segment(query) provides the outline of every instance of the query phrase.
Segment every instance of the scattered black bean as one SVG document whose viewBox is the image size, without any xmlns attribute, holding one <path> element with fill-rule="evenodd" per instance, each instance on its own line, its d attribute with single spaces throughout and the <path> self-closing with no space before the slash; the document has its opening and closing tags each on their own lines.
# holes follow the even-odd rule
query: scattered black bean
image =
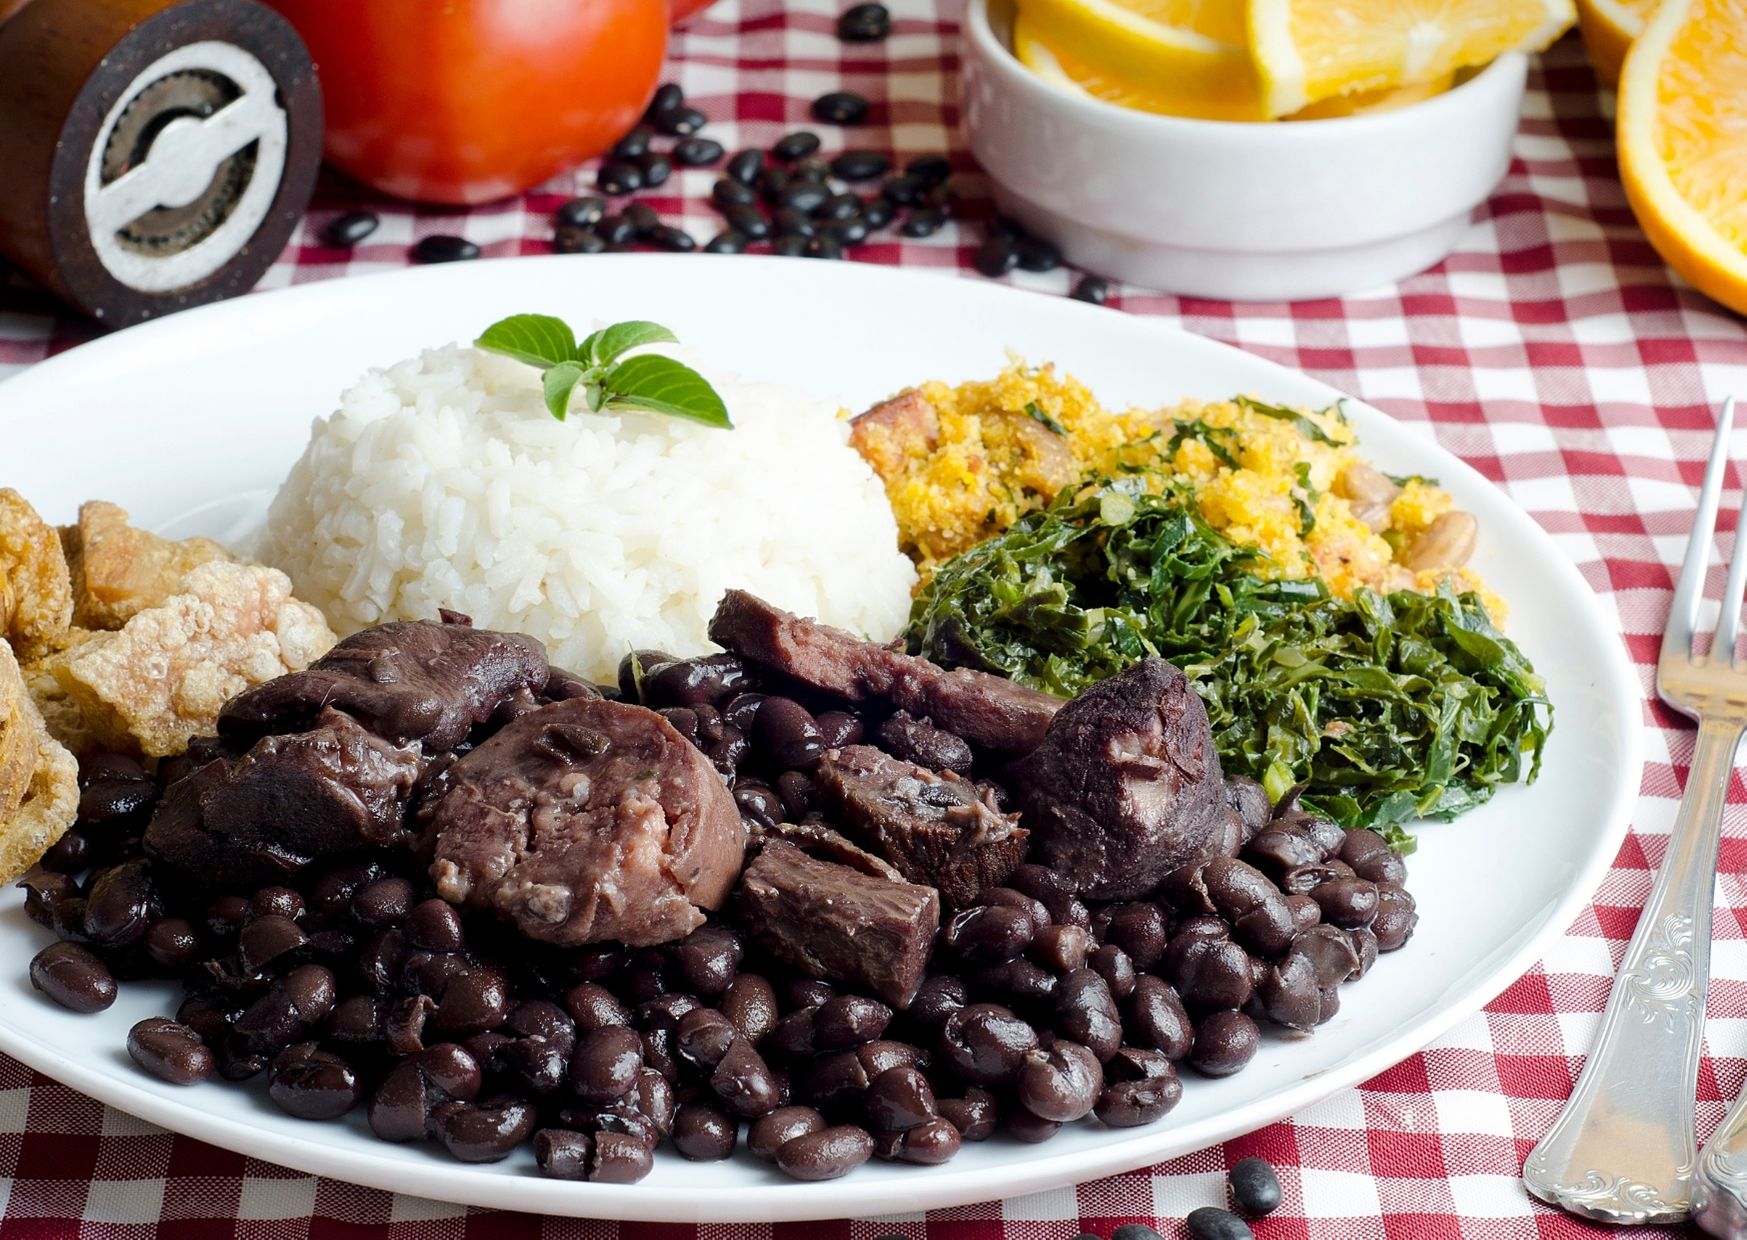
<svg viewBox="0 0 1747 1240">
<path fill-rule="evenodd" d="M 579 228 L 560 228 L 554 231 L 553 247 L 554 253 L 567 254 L 591 254 L 603 252 L 608 243 L 594 230 Z"/>
<path fill-rule="evenodd" d="M 843 243 L 835 236 L 821 232 L 808 240 L 804 251 L 805 257 L 830 260 L 839 260 L 843 258 Z"/>
<path fill-rule="evenodd" d="M 1254 1240 L 1254 1233 L 1244 1221 L 1224 1209 L 1214 1207 L 1200 1207 L 1189 1214 L 1185 1220 L 1190 1240 Z"/>
<path fill-rule="evenodd" d="M 1017 266 L 1019 260 L 1018 243 L 1014 240 L 999 236 L 991 236 L 986 238 L 977 250 L 973 258 L 973 264 L 980 273 L 991 278 L 997 278 L 1007 274 Z"/>
<path fill-rule="evenodd" d="M 881 196 L 876 196 L 864 200 L 861 212 L 862 218 L 870 231 L 876 231 L 889 225 L 895 217 L 896 209 L 890 201 Z"/>
<path fill-rule="evenodd" d="M 1266 1215 L 1279 1208 L 1283 1199 L 1282 1187 L 1272 1166 L 1266 1161 L 1257 1157 L 1249 1157 L 1241 1160 L 1232 1167 L 1228 1177 L 1234 1203 L 1247 1214 L 1258 1216 Z"/>
<path fill-rule="evenodd" d="M 917 178 L 926 184 L 932 186 L 945 182 L 952 172 L 950 161 L 944 154 L 925 154 L 913 158 L 906 163 L 904 170 L 907 175 Z"/>
<path fill-rule="evenodd" d="M 597 172 L 596 183 L 598 188 L 609 195 L 621 196 L 633 193 L 643 187 L 643 171 L 636 163 L 620 160 L 611 160 L 602 164 Z"/>
<path fill-rule="evenodd" d="M 700 167 L 713 164 L 721 160 L 725 153 L 723 146 L 715 140 L 695 136 L 683 139 L 674 145 L 671 154 L 673 162 L 682 167 Z"/>
<path fill-rule="evenodd" d="M 711 195 L 713 203 L 720 209 L 738 205 L 750 206 L 758 202 L 758 195 L 753 188 L 738 180 L 730 178 L 723 178 L 714 183 Z"/>
<path fill-rule="evenodd" d="M 771 147 L 771 153 L 774 158 L 786 163 L 790 163 L 813 154 L 820 149 L 821 140 L 818 134 L 805 130 L 798 130 L 783 136 Z"/>
<path fill-rule="evenodd" d="M 423 237 L 412 247 L 411 256 L 416 263 L 437 263 L 472 260 L 480 256 L 480 247 L 469 240 L 454 235 L 437 234 Z"/>
<path fill-rule="evenodd" d="M 739 254 L 745 251 L 751 239 L 743 232 L 730 228 L 718 233 L 707 241 L 703 248 L 706 253 Z"/>
<path fill-rule="evenodd" d="M 634 127 L 614 144 L 609 153 L 610 157 L 615 159 L 634 162 L 638 160 L 650 150 L 655 134 L 654 128 L 648 124 L 640 124 Z"/>
<path fill-rule="evenodd" d="M 821 96 L 812 103 L 810 111 L 813 118 L 821 122 L 845 126 L 858 124 L 865 118 L 869 110 L 869 102 L 865 97 L 850 91 L 834 91 Z"/>
<path fill-rule="evenodd" d="M 785 186 L 778 195 L 776 201 L 779 207 L 802 212 L 811 215 L 833 196 L 828 186 L 810 181 L 792 181 Z"/>
<path fill-rule="evenodd" d="M 659 226 L 650 235 L 649 240 L 659 248 L 673 252 L 688 252 L 697 249 L 696 240 L 683 229 L 675 226 Z"/>
<path fill-rule="evenodd" d="M 323 241 L 329 246 L 337 248 L 350 248 L 360 243 L 376 231 L 380 222 L 379 217 L 373 212 L 360 210 L 346 213 L 331 221 L 323 231 Z"/>
<path fill-rule="evenodd" d="M 808 255 L 809 237 L 791 233 L 785 233 L 776 237 L 771 243 L 771 254 L 779 256 L 804 257 Z"/>
<path fill-rule="evenodd" d="M 858 3 L 847 10 L 840 16 L 837 26 L 838 37 L 844 42 L 868 42 L 884 40 L 890 33 L 890 14 L 882 3 Z"/>
<path fill-rule="evenodd" d="M 1114 1229 L 1111 1236 L 1111 1240 L 1164 1240 L 1163 1236 L 1152 1227 L 1144 1224 L 1123 1224 Z"/>
<path fill-rule="evenodd" d="M 642 174 L 642 188 L 651 189 L 663 186 L 670 179 L 673 163 L 669 156 L 650 150 L 635 161 Z"/>
<path fill-rule="evenodd" d="M 727 177 L 744 185 L 751 186 L 765 167 L 763 151 L 756 149 L 745 149 L 731 157 L 725 167 Z"/>
<path fill-rule="evenodd" d="M 680 106 L 684 103 L 683 89 L 676 83 L 670 82 L 659 85 L 646 108 L 643 118 L 645 122 L 651 121 L 656 115 Z"/>
<path fill-rule="evenodd" d="M 1062 260 L 1060 250 L 1051 242 L 1042 238 L 1027 236 L 1018 242 L 1018 264 L 1021 269 L 1033 272 L 1048 272 L 1060 266 Z"/>
<path fill-rule="evenodd" d="M 681 104 L 663 109 L 653 115 L 653 124 L 660 133 L 675 137 L 688 137 L 700 131 L 707 123 L 707 117 L 696 108 Z"/>
<path fill-rule="evenodd" d="M 857 215 L 848 218 L 830 221 L 823 226 L 821 232 L 844 247 L 858 245 L 865 241 L 869 233 L 868 227 L 864 220 Z"/>
<path fill-rule="evenodd" d="M 826 186 L 832 176 L 830 161 L 821 155 L 813 154 L 798 159 L 789 168 L 791 180 L 801 180 Z"/>
<path fill-rule="evenodd" d="M 607 206 L 606 201 L 598 196 L 589 195 L 572 198 L 560 206 L 553 215 L 557 226 L 581 229 L 592 229 L 605 217 Z"/>
<path fill-rule="evenodd" d="M 814 236 L 817 230 L 815 224 L 807 213 L 788 208 L 781 208 L 772 215 L 772 224 L 778 237 L 793 236 L 805 239 Z"/>
<path fill-rule="evenodd" d="M 921 202 L 928 189 L 927 183 L 920 178 L 907 173 L 888 180 L 881 188 L 881 195 L 896 206 L 909 206 Z"/>
<path fill-rule="evenodd" d="M 945 223 L 945 218 L 937 211 L 925 208 L 912 211 L 899 226 L 899 232 L 905 237 L 921 239 L 931 236 L 938 232 Z"/>
</svg>

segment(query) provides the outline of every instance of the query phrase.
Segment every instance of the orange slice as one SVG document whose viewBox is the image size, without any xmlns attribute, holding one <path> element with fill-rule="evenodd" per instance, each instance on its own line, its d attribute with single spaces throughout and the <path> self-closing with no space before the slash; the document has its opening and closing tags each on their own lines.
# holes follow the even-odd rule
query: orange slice
<svg viewBox="0 0 1747 1240">
<path fill-rule="evenodd" d="M 1640 34 L 1657 7 L 1657 0 L 1577 0 L 1581 36 L 1599 77 L 1609 85 L 1617 85 L 1625 55 L 1632 41 Z"/>
<path fill-rule="evenodd" d="M 1747 0 L 1664 0 L 1626 56 L 1620 82 L 1617 137 L 1622 179 L 1630 205 L 1652 244 L 1670 266 L 1702 291 L 1739 313 L 1747 313 Z"/>
<path fill-rule="evenodd" d="M 1282 117 L 1321 100 L 1350 93 L 1390 89 L 1435 79 L 1463 68 L 1482 65 L 1508 50 L 1542 50 L 1575 21 L 1574 0 L 1248 0 L 1249 37 L 1263 81 L 1264 105 L 1269 114 Z"/>
</svg>

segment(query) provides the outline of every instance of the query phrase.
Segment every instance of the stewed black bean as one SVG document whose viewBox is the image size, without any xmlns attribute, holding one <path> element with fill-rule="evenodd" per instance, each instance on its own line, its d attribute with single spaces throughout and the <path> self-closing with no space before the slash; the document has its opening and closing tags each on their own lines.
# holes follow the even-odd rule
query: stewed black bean
<svg viewBox="0 0 1747 1240">
<path fill-rule="evenodd" d="M 582 1180 L 587 1178 L 593 1143 L 587 1134 L 563 1129 L 547 1128 L 534 1132 L 533 1148 L 537 1164 L 542 1173 L 553 1178 L 568 1180 Z"/>
<path fill-rule="evenodd" d="M 1109 1059 L 1122 1044 L 1122 1028 L 1115 998 L 1108 984 L 1094 969 L 1084 968 L 1064 974 L 1056 988 L 1055 1001 L 1056 1010 L 1055 1027 L 1060 1034 L 1087 1047 L 1101 1062 Z"/>
<path fill-rule="evenodd" d="M 379 217 L 373 212 L 360 210 L 345 213 L 331 221 L 323 230 L 322 237 L 325 244 L 337 248 L 349 248 L 358 244 L 375 232 L 380 222 Z"/>
<path fill-rule="evenodd" d="M 117 992 L 116 983 L 108 967 L 99 957 L 83 946 L 63 941 L 44 947 L 31 961 L 29 971 L 32 985 L 60 1005 L 73 1011 L 84 1013 L 103 1011 L 114 1002 Z"/>
<path fill-rule="evenodd" d="M 671 1138 L 677 1152 L 691 1161 L 713 1161 L 730 1157 L 738 1141 L 738 1122 L 718 1107 L 695 1101 L 681 1104 L 676 1112 Z"/>
<path fill-rule="evenodd" d="M 411 257 L 416 262 L 425 264 L 472 260 L 478 258 L 481 252 L 478 245 L 464 238 L 452 235 L 434 234 L 420 239 L 411 249 Z"/>
<path fill-rule="evenodd" d="M 837 26 L 838 37 L 845 42 L 869 42 L 883 40 L 890 34 L 890 13 L 882 3 L 858 3 L 846 10 L 839 18 Z"/>
<path fill-rule="evenodd" d="M 1196 1025 L 1194 1041 L 1187 1062 L 1203 1075 L 1219 1077 L 1233 1074 L 1246 1065 L 1259 1048 L 1260 1034 L 1255 1021 L 1244 1013 L 1235 1011 L 1215 1011 L 1204 1016 Z"/>
<path fill-rule="evenodd" d="M 130 1055 L 141 1068 L 167 1082 L 179 1085 L 193 1084 L 211 1077 L 216 1059 L 195 1030 L 180 1022 L 163 1017 L 150 1017 L 135 1024 L 129 1032 L 127 1046 Z"/>
<path fill-rule="evenodd" d="M 775 1160 L 778 1167 L 793 1178 L 809 1181 L 819 1181 L 839 1178 L 869 1160 L 873 1153 L 873 1138 L 864 1128 L 845 1124 L 826 1128 L 792 1138 L 777 1149 Z"/>
<path fill-rule="evenodd" d="M 1190 1240 L 1254 1240 L 1254 1233 L 1243 1220 L 1219 1207 L 1200 1207 L 1189 1214 L 1185 1221 Z"/>
<path fill-rule="evenodd" d="M 454 1158 L 464 1162 L 489 1162 L 503 1159 L 532 1134 L 537 1120 L 537 1110 L 525 1100 L 505 1095 L 478 1102 L 446 1102 L 433 1109 L 430 1119 L 432 1132 Z M 608 1133 L 596 1138 L 597 1148 L 602 1139 Z"/>
<path fill-rule="evenodd" d="M 964 1098 L 938 1099 L 940 1115 L 951 1123 L 965 1141 L 980 1141 L 988 1139 L 995 1132 L 999 1114 L 995 1096 L 987 1090 L 974 1086 L 967 1089 Z"/>
<path fill-rule="evenodd" d="M 966 1081 L 983 1085 L 1003 1083 L 1012 1079 L 1038 1044 L 1037 1031 L 1007 1008 L 991 1003 L 976 1003 L 952 1012 L 942 1025 L 940 1039 L 941 1052 L 946 1063 Z"/>
<path fill-rule="evenodd" d="M 1321 909 L 1323 920 L 1328 924 L 1346 929 L 1352 929 L 1369 926 L 1376 916 L 1379 904 L 1378 886 L 1368 880 L 1356 878 L 1335 879 L 1318 885 L 1308 893 Z"/>
<path fill-rule="evenodd" d="M 307 1043 L 285 1050 L 273 1060 L 269 1080 L 269 1095 L 284 1111 L 298 1118 L 313 1120 L 335 1119 L 349 1111 L 362 1099 L 363 1086 L 355 1069 L 341 1056 Z"/>
<path fill-rule="evenodd" d="M 1090 1113 L 1101 1095 L 1104 1079 L 1101 1063 L 1086 1047 L 1067 1040 L 1057 1040 L 1048 1047 L 1033 1052 L 1019 1071 L 1016 1084 L 1018 1098 L 1026 1110 L 1042 1119 L 1070 1123 Z"/>
<path fill-rule="evenodd" d="M 594 1136 L 588 1179 L 594 1182 L 611 1183 L 634 1183 L 646 1177 L 653 1168 L 654 1151 L 651 1145 L 635 1136 L 603 1130 Z"/>
</svg>

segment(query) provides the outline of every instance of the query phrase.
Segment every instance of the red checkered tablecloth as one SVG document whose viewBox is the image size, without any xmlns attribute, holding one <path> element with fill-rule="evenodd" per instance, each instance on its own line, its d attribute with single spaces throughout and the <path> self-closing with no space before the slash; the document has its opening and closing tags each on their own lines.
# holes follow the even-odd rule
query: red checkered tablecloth
<svg viewBox="0 0 1747 1240">
<path fill-rule="evenodd" d="M 1264 1155 L 1280 1169 L 1286 1205 L 1255 1228 L 1263 1240 L 1502 1240 L 1611 1234 L 1531 1202 L 1519 1186 L 1520 1163 L 1568 1094 L 1666 843 L 1694 734 L 1658 708 L 1646 708 L 1649 761 L 1632 832 L 1589 908 L 1528 975 L 1428 1049 L 1372 1080 L 1246 1138 L 1133 1173 L 1035 1196 L 903 1218 L 765 1227 L 675 1228 L 491 1214 L 301 1175 L 154 1129 L 0 1057 L 0 1235 L 7 1237 L 346 1237 L 421 1240 L 469 1236 L 857 1240 L 898 1233 L 913 1240 L 1048 1240 L 1143 1220 L 1174 1236 L 1189 1209 L 1222 1200 L 1224 1170 L 1245 1155 Z M 1429 422 L 1439 440 L 1503 487 L 1555 536 L 1620 622 L 1648 693 L 1652 661 L 1711 431 L 1713 405 L 1730 390 L 1747 395 L 1747 325 L 1671 277 L 1635 225 L 1616 177 L 1609 106 L 1573 39 L 1537 63 L 1509 175 L 1448 262 L 1397 287 L 1317 303 L 1236 305 L 1118 289 L 1113 306 L 1164 319 L 1310 373 L 1408 420 Z M 870 118 L 849 135 L 824 126 L 828 153 L 849 140 L 905 157 L 950 148 L 969 216 L 986 211 L 986 191 L 958 136 L 956 0 L 891 0 L 895 32 L 884 44 L 839 44 L 832 0 L 722 0 L 675 39 L 671 71 L 730 152 L 807 124 L 808 101 L 830 89 L 851 88 L 876 101 Z M 492 255 L 547 252 L 552 208 L 593 179 L 586 169 L 511 202 L 464 213 L 386 203 L 338 180 L 324 184 L 308 218 L 262 288 L 403 265 L 410 242 L 429 233 L 462 233 Z M 1723 842 L 1713 981 L 1698 1106 L 1701 1139 L 1719 1120 L 1747 1071 L 1747 838 L 1736 825 Z M 16 277 L 0 281 L 0 378 L 92 334 Z M 981 229 L 972 219 L 921 242 L 882 233 L 855 260 L 967 269 Z M 720 226 L 707 198 L 714 171 L 684 171 L 646 200 L 703 241 Z M 318 229 L 341 211 L 364 205 L 382 214 L 382 228 L 351 255 L 322 246 Z M 1071 274 L 1011 276 L 1029 287 L 1066 292 Z"/>
</svg>

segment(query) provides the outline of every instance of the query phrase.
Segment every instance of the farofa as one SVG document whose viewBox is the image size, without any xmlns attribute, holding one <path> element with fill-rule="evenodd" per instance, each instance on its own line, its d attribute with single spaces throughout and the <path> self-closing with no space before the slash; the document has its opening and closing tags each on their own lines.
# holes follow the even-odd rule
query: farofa
<svg viewBox="0 0 1747 1240">
<path fill-rule="evenodd" d="M 930 380 L 861 416 L 851 439 L 882 479 L 898 521 L 902 549 L 916 561 L 924 579 L 944 560 L 1008 529 L 1019 517 L 1045 507 L 1058 492 L 1089 473 L 1111 475 L 1148 470 L 1190 487 L 1204 519 L 1229 537 L 1269 556 L 1262 572 L 1283 577 L 1321 576 L 1335 596 L 1349 597 L 1356 588 L 1433 590 L 1442 582 L 1479 593 L 1493 615 L 1501 618 L 1504 607 L 1466 567 L 1416 572 L 1400 561 L 1435 521 L 1454 507 L 1449 495 L 1422 478 L 1401 479 L 1394 497 L 1367 509 L 1349 494 L 1361 477 L 1380 478 L 1358 454 L 1356 436 L 1337 406 L 1322 410 L 1280 408 L 1242 397 L 1214 402 L 1187 401 L 1159 409 L 1106 410 L 1085 385 L 1048 365 L 1032 368 L 1016 360 L 995 378 L 953 385 Z"/>
</svg>

